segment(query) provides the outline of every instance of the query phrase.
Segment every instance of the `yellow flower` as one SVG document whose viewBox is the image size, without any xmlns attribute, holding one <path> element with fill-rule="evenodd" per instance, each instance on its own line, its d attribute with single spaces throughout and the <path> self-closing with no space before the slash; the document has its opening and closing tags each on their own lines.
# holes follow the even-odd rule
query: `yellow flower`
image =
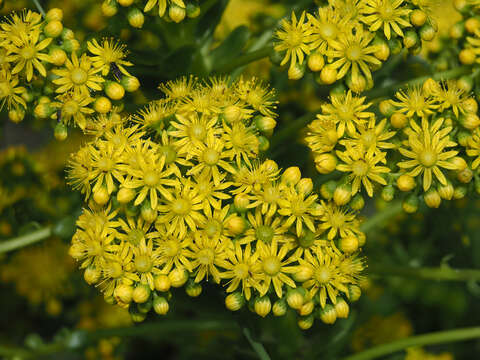
<svg viewBox="0 0 480 360">
<path fill-rule="evenodd" d="M 329 43 L 337 38 L 338 34 L 342 32 L 346 25 L 348 20 L 339 13 L 336 9 L 331 6 L 319 7 L 317 17 L 310 14 L 307 15 L 309 21 L 312 27 L 311 44 L 311 49 L 325 55 L 330 48 Z"/>
<path fill-rule="evenodd" d="M 229 214 L 230 207 L 231 206 L 227 205 L 219 209 L 212 210 L 209 206 L 205 210 L 204 208 L 205 216 L 203 219 L 199 221 L 199 229 L 203 230 L 206 236 L 214 238 L 222 242 L 231 242 L 227 229 L 228 220 L 233 215 Z"/>
<path fill-rule="evenodd" d="M 318 195 L 307 195 L 301 192 L 297 192 L 295 188 L 291 187 L 284 192 L 284 197 L 278 200 L 280 207 L 278 211 L 279 214 L 287 217 L 283 225 L 287 228 L 295 224 L 296 234 L 300 237 L 304 225 L 313 232 L 315 231 L 314 221 L 314 217 L 321 215 L 322 211 L 317 202 L 316 202 Z"/>
<path fill-rule="evenodd" d="M 480 164 L 480 129 L 478 128 L 477 128 L 469 139 L 468 144 L 468 146 L 466 152 L 468 156 L 475 156 L 476 158 L 472 163 L 472 169 L 476 169 Z"/>
<path fill-rule="evenodd" d="M 396 108 L 397 106 L 399 112 L 404 113 L 408 117 L 415 115 L 422 117 L 427 116 L 431 114 L 436 110 L 435 99 L 429 95 L 425 94 L 422 88 L 418 87 L 411 87 L 406 90 L 400 90 L 394 95 L 399 101 L 390 101 Z"/>
<path fill-rule="evenodd" d="M 125 68 L 125 66 L 132 66 L 133 64 L 125 60 L 126 56 L 125 45 L 121 45 L 113 39 L 103 39 L 100 45 L 96 39 L 93 39 L 87 43 L 87 48 L 93 56 L 91 58 L 93 68 L 100 70 L 103 76 L 107 76 L 110 70 L 117 79 L 120 79 L 122 74 L 130 77 L 130 75 Z"/>
<path fill-rule="evenodd" d="M 169 194 L 163 201 L 164 204 L 158 205 L 158 210 L 161 214 L 157 220 L 157 224 L 165 224 L 167 227 L 167 232 L 170 234 L 178 234 L 181 238 L 187 234 L 187 228 L 194 232 L 195 232 L 199 224 L 204 218 L 200 211 L 203 208 L 202 203 L 202 199 L 197 190 L 189 179 L 180 179 L 180 183 Z"/>
<path fill-rule="evenodd" d="M 336 125 L 334 120 L 330 119 L 317 119 L 308 124 L 308 131 L 305 140 L 312 151 L 319 153 L 330 152 L 334 148 L 338 141 L 341 136 L 338 134 Z M 318 117 L 322 115 L 317 115 Z"/>
<path fill-rule="evenodd" d="M 224 133 L 222 137 L 225 143 L 225 153 L 230 160 L 234 159 L 237 166 L 239 167 L 243 162 L 251 166 L 250 159 L 257 158 L 259 151 L 259 141 L 256 135 L 252 130 L 247 128 L 242 122 L 236 122 L 229 126 L 224 121 L 223 126 Z"/>
<path fill-rule="evenodd" d="M 339 207 L 332 202 L 326 203 L 322 201 L 323 214 L 320 218 L 322 222 L 318 228 L 323 231 L 329 230 L 327 236 L 329 240 L 333 240 L 338 235 L 343 238 L 352 235 L 357 235 L 360 231 L 358 222 L 354 213 L 351 213 L 348 209 Z"/>
<path fill-rule="evenodd" d="M 365 6 L 362 10 L 362 20 L 365 24 L 370 25 L 369 31 L 375 32 L 383 26 L 383 30 L 386 38 L 389 40 L 391 37 L 391 30 L 393 30 L 398 36 L 403 37 L 403 33 L 402 28 L 408 27 L 412 26 L 408 20 L 408 16 L 411 10 L 406 7 L 403 0 L 365 0 Z"/>
<path fill-rule="evenodd" d="M 277 164 L 271 160 L 269 160 L 259 164 L 253 163 L 252 166 L 242 166 L 234 173 L 234 185 L 238 188 L 232 191 L 233 194 L 244 193 L 248 193 L 254 190 L 258 191 L 263 186 L 278 179 L 280 171 Z"/>
<path fill-rule="evenodd" d="M 331 65 L 333 69 L 338 69 L 337 79 L 341 79 L 350 71 L 353 82 L 358 82 L 361 74 L 368 80 L 372 78 L 370 67 L 382 64 L 373 54 L 378 50 L 376 46 L 371 44 L 375 34 L 363 31 L 360 27 L 356 27 L 354 32 L 353 29 L 340 33 L 337 39 L 330 42 L 332 50 L 327 53 L 335 60 Z"/>
<path fill-rule="evenodd" d="M 441 112 L 451 108 L 457 118 L 458 118 L 460 114 L 464 114 L 466 111 L 464 107 L 464 102 L 468 97 L 468 96 L 464 89 L 460 88 L 456 80 L 448 80 L 448 81 L 441 83 L 437 86 L 433 88 L 432 94 L 438 104 L 438 111 Z"/>
<path fill-rule="evenodd" d="M 24 99 L 20 95 L 26 92 L 26 90 L 24 87 L 18 86 L 19 80 L 17 76 L 12 76 L 11 72 L 7 69 L 2 69 L 0 72 L 0 110 L 2 110 L 6 103 L 8 109 L 11 109 L 12 107 L 17 108 L 20 104 L 26 109 L 26 104 Z"/>
<path fill-rule="evenodd" d="M 387 166 L 379 166 L 378 163 L 385 163 L 385 153 L 380 152 L 375 155 L 373 151 L 364 151 L 352 147 L 343 152 L 337 151 L 336 155 L 345 163 L 337 165 L 337 170 L 350 173 L 348 176 L 352 181 L 352 195 L 356 194 L 360 189 L 361 184 L 362 184 L 371 198 L 373 195 L 373 187 L 371 181 L 372 180 L 382 185 L 387 185 L 386 180 L 380 175 L 391 171 Z"/>
<path fill-rule="evenodd" d="M 73 122 L 83 130 L 86 126 L 87 122 L 87 116 L 95 112 L 94 110 L 88 107 L 94 100 L 87 94 L 82 94 L 70 92 L 57 97 L 58 101 L 54 102 L 53 101 L 51 105 L 57 108 L 60 113 L 56 115 L 59 116 L 58 121 L 63 121 L 64 123 L 68 123 L 73 120 Z"/>
<path fill-rule="evenodd" d="M 154 239 L 159 257 L 162 273 L 169 273 L 174 267 L 177 269 L 185 269 L 192 273 L 193 267 L 191 261 L 193 254 L 190 248 L 191 248 L 192 239 L 190 235 L 181 236 L 170 234 L 166 231 L 165 224 L 158 224 L 157 227 L 158 232 L 154 233 Z"/>
<path fill-rule="evenodd" d="M 222 170 L 226 171 L 233 174 L 235 170 L 230 163 L 225 160 L 229 158 L 229 154 L 224 151 L 225 143 L 220 139 L 209 134 L 204 143 L 198 143 L 193 150 L 192 148 L 191 154 L 197 164 L 187 171 L 187 176 L 201 174 L 207 176 L 208 174 L 216 186 L 220 184 L 222 177 Z"/>
<path fill-rule="evenodd" d="M 11 43 L 6 46 L 8 52 L 7 61 L 15 63 L 15 65 L 11 71 L 12 75 L 15 75 L 25 69 L 26 77 L 27 81 L 31 81 L 33 77 L 33 73 L 34 68 L 39 72 L 41 76 L 46 77 L 47 73 L 45 67 L 41 61 L 49 62 L 49 54 L 40 52 L 49 46 L 53 38 L 45 38 L 39 42 L 40 32 L 38 29 L 32 31 L 28 34 L 24 34 L 22 33 L 17 36 L 11 36 L 10 39 Z"/>
<path fill-rule="evenodd" d="M 224 268 L 228 266 L 226 259 L 227 256 L 226 251 L 226 243 L 219 242 L 217 239 L 208 237 L 204 232 L 196 232 L 194 235 L 194 240 L 191 246 L 192 254 L 192 266 L 196 271 L 195 282 L 199 282 L 205 278 L 207 279 L 210 275 L 216 283 L 219 283 L 221 279 L 222 273 L 217 267 Z"/>
<path fill-rule="evenodd" d="M 173 141 L 173 139 L 169 136 L 167 131 L 163 130 L 161 133 L 160 142 L 160 146 L 156 147 L 157 150 L 161 157 L 165 157 L 165 164 L 167 169 L 172 171 L 177 177 L 181 177 L 181 173 L 180 166 L 185 167 L 192 167 L 193 165 L 191 162 L 187 161 L 184 157 L 179 154 L 179 150 L 177 145 Z"/>
<path fill-rule="evenodd" d="M 161 262 L 158 250 L 153 250 L 153 240 L 151 239 L 147 241 L 143 236 L 138 245 L 131 248 L 134 254 L 133 259 L 134 270 L 140 279 L 140 283 L 148 284 L 151 290 L 154 290 L 154 276 L 160 274 L 161 272 L 159 268 Z"/>
<path fill-rule="evenodd" d="M 193 89 L 196 88 L 198 79 L 194 75 L 187 76 L 189 77 L 183 76 L 178 79 L 161 84 L 157 87 L 162 91 L 169 100 L 180 100 L 189 96 Z"/>
<path fill-rule="evenodd" d="M 19 37 L 32 34 L 34 32 L 39 30 L 42 24 L 42 19 L 41 14 L 29 10 L 25 10 L 20 13 L 12 13 L 11 18 L 0 24 L 1 29 L 4 31 L 8 41 L 12 37 Z"/>
<path fill-rule="evenodd" d="M 57 79 L 53 80 L 53 83 L 59 86 L 56 90 L 57 93 L 63 93 L 72 90 L 75 92 L 82 94 L 89 94 L 89 90 L 98 91 L 102 90 L 101 84 L 105 80 L 100 76 L 96 75 L 101 69 L 93 68 L 91 59 L 84 53 L 79 60 L 75 52 L 73 52 L 70 59 L 66 59 L 65 68 L 57 69 L 53 69 L 52 73 L 60 77 Z"/>
<path fill-rule="evenodd" d="M 277 30 L 275 34 L 278 40 L 278 41 L 274 47 L 275 51 L 280 52 L 285 52 L 285 55 L 280 65 L 284 65 L 290 61 L 290 68 L 294 67 L 297 63 L 302 64 L 306 53 L 306 55 L 310 54 L 310 44 L 312 40 L 312 29 L 310 23 L 305 21 L 306 12 L 303 11 L 298 21 L 294 12 L 292 12 L 291 18 L 291 22 L 283 18 L 280 24 L 282 29 Z"/>
<path fill-rule="evenodd" d="M 71 154 L 71 157 L 68 164 L 68 171 L 67 176 L 68 182 L 72 187 L 74 189 L 78 189 L 83 195 L 84 193 L 87 200 L 90 196 L 91 192 L 91 187 L 90 183 L 91 175 L 90 171 L 92 166 L 92 162 L 89 148 L 90 147 L 86 146 L 81 148 L 76 152 Z"/>
<path fill-rule="evenodd" d="M 269 244 L 273 241 L 280 243 L 284 243 L 284 235 L 289 227 L 284 226 L 282 217 L 269 217 L 262 215 L 260 209 L 256 209 L 254 215 L 252 212 L 248 212 L 247 217 L 251 227 L 245 232 L 243 237 L 237 241 L 241 244 L 243 244 L 263 242 Z"/>
<path fill-rule="evenodd" d="M 269 86 L 257 78 L 253 77 L 248 80 L 241 79 L 236 83 L 234 89 L 236 97 L 237 96 L 243 101 L 265 116 L 276 117 L 275 111 L 277 102 L 275 99 L 275 91 L 269 88 Z"/>
<path fill-rule="evenodd" d="M 282 298 L 283 290 L 283 284 L 285 284 L 292 288 L 296 287 L 295 283 L 289 274 L 295 273 L 296 269 L 294 266 L 288 266 L 297 260 L 296 258 L 288 255 L 290 248 L 290 246 L 286 244 L 279 246 L 278 241 L 274 239 L 269 243 L 257 242 L 256 252 L 258 253 L 258 260 L 261 265 L 261 281 L 260 288 L 256 288 L 262 296 L 266 294 L 272 285 L 277 297 Z"/>
<path fill-rule="evenodd" d="M 228 286 L 226 290 L 227 293 L 234 292 L 240 285 L 246 300 L 249 300 L 251 296 L 251 292 L 252 288 L 256 289 L 260 288 L 261 272 L 261 266 L 258 258 L 259 256 L 258 252 L 252 250 L 250 244 L 248 244 L 243 248 L 239 243 L 235 243 L 232 250 L 227 251 L 227 261 L 224 265 L 225 270 L 222 274 L 222 278 L 229 280 L 226 284 Z"/>
<path fill-rule="evenodd" d="M 272 217 L 276 213 L 279 206 L 279 201 L 283 195 L 283 184 L 274 182 L 270 182 L 265 184 L 258 189 L 253 189 L 249 197 L 252 201 L 248 206 L 248 208 L 255 208 L 260 210 L 261 214 L 267 217 Z"/>
<path fill-rule="evenodd" d="M 176 186 L 178 184 L 177 180 L 170 177 L 173 173 L 171 169 L 165 169 L 165 157 L 161 157 L 157 152 L 151 150 L 147 152 L 139 153 L 136 159 L 138 168 L 133 168 L 129 166 L 125 167 L 125 171 L 128 175 L 122 183 L 122 187 L 139 190 L 135 200 L 134 205 L 140 205 L 148 195 L 152 209 L 157 209 L 158 203 L 158 192 L 167 200 L 173 199 L 171 193 L 166 187 Z"/>
<path fill-rule="evenodd" d="M 388 131 L 387 127 L 387 121 L 385 118 L 377 124 L 375 117 L 371 117 L 367 124 L 357 125 L 357 132 L 349 134 L 349 138 L 343 139 L 339 143 L 347 148 L 355 148 L 359 151 L 370 151 L 376 154 L 385 149 L 392 149 L 396 147 L 394 143 L 386 140 L 391 139 L 396 134 L 395 131 Z"/>
<path fill-rule="evenodd" d="M 457 144 L 449 139 L 450 134 L 453 128 L 449 126 L 442 128 L 444 118 L 437 119 L 432 125 L 426 118 L 422 118 L 421 128 L 414 120 L 410 121 L 410 130 L 408 133 L 408 141 L 406 141 L 405 147 L 399 148 L 399 152 L 405 157 L 411 159 L 402 161 L 397 164 L 400 168 L 405 169 L 413 168 L 407 174 L 413 177 L 423 173 L 423 188 L 425 192 L 431 187 L 433 174 L 442 185 L 447 185 L 447 180 L 441 169 L 456 170 L 456 165 L 449 161 L 459 153 L 455 150 L 443 151 L 447 148 L 456 146 Z"/>
<path fill-rule="evenodd" d="M 110 205 L 100 210 L 95 210 L 84 209 L 82 213 L 77 220 L 76 225 L 80 228 L 86 230 L 90 228 L 95 230 L 96 233 L 102 234 L 102 236 L 113 235 L 117 234 L 117 229 L 120 225 L 119 221 L 114 220 L 117 215 L 117 211 L 112 211 Z"/>
<path fill-rule="evenodd" d="M 330 120 L 339 125 L 337 131 L 338 137 L 343 137 L 346 128 L 349 134 L 354 134 L 356 131 L 356 126 L 365 124 L 367 120 L 374 117 L 374 113 L 365 111 L 371 106 L 370 102 L 365 104 L 365 97 L 354 96 L 351 91 L 341 94 L 335 94 L 331 96 L 331 103 L 323 104 L 321 108 L 323 113 L 317 115 L 317 118 L 321 120 Z"/>
<path fill-rule="evenodd" d="M 76 260 L 81 262 L 81 268 L 85 268 L 91 265 L 100 269 L 102 261 L 107 260 L 116 251 L 115 238 L 115 234 L 106 234 L 97 228 L 91 228 L 89 227 L 84 229 L 78 228 L 72 239 L 72 243 L 68 253 Z"/>
<path fill-rule="evenodd" d="M 225 176 L 223 176 L 219 184 L 215 185 L 211 178 L 209 174 L 200 174 L 192 177 L 193 185 L 196 189 L 201 199 L 204 213 L 206 213 L 212 208 L 216 210 L 221 209 L 222 205 L 222 200 L 226 200 L 231 197 L 225 190 L 233 184 L 230 182 L 224 181 Z"/>
</svg>

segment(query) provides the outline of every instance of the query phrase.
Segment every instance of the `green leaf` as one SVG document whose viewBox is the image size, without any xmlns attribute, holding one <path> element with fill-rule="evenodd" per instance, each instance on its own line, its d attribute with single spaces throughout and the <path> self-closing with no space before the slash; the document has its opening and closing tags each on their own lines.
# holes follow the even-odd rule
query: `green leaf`
<svg viewBox="0 0 480 360">
<path fill-rule="evenodd" d="M 210 52 L 211 62 L 216 69 L 230 62 L 241 54 L 242 54 L 244 48 L 250 38 L 250 33 L 249 29 L 245 26 L 240 26 L 235 28 L 221 44 Z"/>
</svg>

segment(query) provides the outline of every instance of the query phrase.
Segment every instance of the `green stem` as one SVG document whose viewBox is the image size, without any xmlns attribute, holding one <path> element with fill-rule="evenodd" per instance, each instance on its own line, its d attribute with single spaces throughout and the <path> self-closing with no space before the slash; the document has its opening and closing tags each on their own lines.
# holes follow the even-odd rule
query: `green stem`
<svg viewBox="0 0 480 360">
<path fill-rule="evenodd" d="M 472 269 L 455 269 L 447 266 L 439 267 L 425 267 L 419 268 L 394 266 L 390 265 L 374 264 L 369 264 L 368 269 L 368 273 L 383 276 L 396 276 L 429 280 L 458 281 L 480 281 L 480 270 Z"/>
<path fill-rule="evenodd" d="M 343 358 L 343 360 L 368 360 L 373 359 L 393 353 L 411 347 L 447 343 L 460 341 L 477 338 L 480 338 L 480 327 L 472 327 L 470 328 L 465 328 L 447 331 L 434 332 L 429 334 L 419 335 L 399 340 L 386 344 L 380 345 L 359 353 Z"/>
<path fill-rule="evenodd" d="M 219 67 L 220 68 L 213 68 L 213 71 L 217 73 L 228 73 L 240 67 L 267 57 L 270 55 L 273 49 L 272 45 L 268 45 L 262 48 L 245 54 L 240 56 L 229 63 Z"/>
<path fill-rule="evenodd" d="M 33 232 L 8 240 L 0 242 L 0 253 L 4 253 L 27 246 L 28 245 L 38 242 L 51 236 L 52 232 L 52 226 L 48 226 L 43 228 L 42 228 Z"/>
<path fill-rule="evenodd" d="M 43 17 L 47 16 L 46 15 L 45 11 L 39 1 L 40 0 L 33 0 L 33 2 L 36 7 Z"/>
<path fill-rule="evenodd" d="M 275 134 L 271 140 L 270 145 L 271 145 L 271 149 L 275 149 L 276 147 L 281 145 L 284 141 L 288 139 L 293 135 L 297 135 L 299 130 L 307 125 L 314 120 L 316 116 L 320 111 L 310 112 L 295 120 L 286 125 L 286 126 L 277 132 Z"/>
<path fill-rule="evenodd" d="M 409 80 L 401 82 L 395 83 L 391 85 L 381 88 L 375 88 L 371 90 L 364 93 L 363 95 L 367 96 L 367 98 L 372 99 L 382 97 L 392 93 L 400 88 L 410 86 L 415 86 L 423 84 L 427 79 L 432 78 L 437 81 L 446 80 L 459 77 L 467 74 L 472 72 L 472 67 L 468 66 L 462 66 L 454 69 L 436 73 L 432 75 L 428 75 L 419 77 Z"/>
<path fill-rule="evenodd" d="M 243 328 L 243 332 L 245 336 L 254 350 L 255 352 L 261 360 L 271 360 L 270 356 L 269 356 L 264 347 L 261 343 L 252 339 L 250 332 L 247 328 Z"/>
<path fill-rule="evenodd" d="M 402 205 L 400 201 L 396 201 L 389 204 L 388 203 L 388 207 L 379 211 L 362 224 L 361 225 L 361 230 L 366 233 L 377 227 L 383 223 L 387 220 L 399 214 L 402 210 Z"/>
</svg>

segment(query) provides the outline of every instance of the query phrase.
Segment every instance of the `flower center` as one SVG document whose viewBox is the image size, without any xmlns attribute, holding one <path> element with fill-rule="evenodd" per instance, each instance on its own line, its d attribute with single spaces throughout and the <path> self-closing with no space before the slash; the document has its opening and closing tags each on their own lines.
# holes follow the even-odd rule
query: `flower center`
<svg viewBox="0 0 480 360">
<path fill-rule="evenodd" d="M 220 222 L 214 219 L 209 220 L 206 225 L 204 230 L 207 236 L 211 238 L 212 237 L 219 233 L 222 229 L 222 226 Z"/>
<path fill-rule="evenodd" d="M 141 254 L 135 258 L 134 264 L 137 271 L 143 273 L 151 271 L 152 265 L 151 257 L 146 254 Z"/>
<path fill-rule="evenodd" d="M 147 186 L 153 187 L 157 185 L 159 180 L 159 177 L 155 171 L 150 171 L 146 172 L 144 177 L 144 181 Z"/>
<path fill-rule="evenodd" d="M 178 254 L 180 248 L 177 242 L 173 240 L 168 240 L 164 246 L 164 254 L 168 257 L 173 257 Z"/>
<path fill-rule="evenodd" d="M 114 164 L 112 160 L 108 158 L 101 158 L 98 162 L 98 169 L 104 172 L 109 172 L 114 166 Z"/>
<path fill-rule="evenodd" d="M 161 146 L 159 151 L 161 155 L 165 156 L 165 162 L 167 165 L 173 163 L 176 159 L 177 154 L 175 150 L 172 146 Z"/>
<path fill-rule="evenodd" d="M 267 244 L 271 242 L 274 236 L 274 230 L 269 226 L 265 225 L 261 225 L 256 229 L 255 234 L 257 239 Z"/>
<path fill-rule="evenodd" d="M 206 149 L 203 155 L 205 163 L 210 166 L 216 165 L 219 160 L 219 152 L 214 149 L 209 148 L 207 149 Z"/>
<path fill-rule="evenodd" d="M 278 200 L 279 196 L 277 189 L 273 187 L 269 187 L 265 189 L 264 194 L 264 201 L 268 203 L 274 203 Z"/>
<path fill-rule="evenodd" d="M 71 79 L 73 83 L 77 85 L 81 85 L 85 83 L 87 81 L 88 77 L 88 75 L 86 71 L 81 68 L 77 68 L 71 71 Z"/>
<path fill-rule="evenodd" d="M 116 262 L 109 262 L 106 271 L 109 277 L 113 278 L 117 278 L 121 276 L 123 273 L 122 267 L 120 263 Z"/>
<path fill-rule="evenodd" d="M 365 145 L 368 147 L 369 147 L 375 144 L 376 142 L 376 136 L 373 130 L 372 130 L 365 132 L 361 137 L 364 144 Z"/>
<path fill-rule="evenodd" d="M 79 106 L 77 102 L 73 100 L 72 100 L 65 102 L 62 109 L 65 114 L 71 116 L 75 115 L 78 111 L 79 110 Z"/>
<path fill-rule="evenodd" d="M 338 115 L 342 121 L 347 121 L 353 119 L 354 115 L 353 111 L 352 110 L 349 106 L 345 105 L 338 107 Z"/>
<path fill-rule="evenodd" d="M 184 199 L 176 199 L 172 204 L 172 210 L 175 214 L 179 215 L 183 215 L 187 214 L 190 210 L 191 206 L 191 204 L 188 200 Z"/>
<path fill-rule="evenodd" d="M 36 54 L 36 50 L 35 47 L 31 46 L 27 46 L 21 50 L 20 53 L 20 54 L 24 59 L 29 60 L 34 58 Z"/>
<path fill-rule="evenodd" d="M 327 266 L 322 266 L 318 268 L 317 268 L 314 274 L 315 278 L 319 283 L 324 284 L 328 283 L 330 281 L 331 277 L 331 273 Z"/>
<path fill-rule="evenodd" d="M 262 264 L 263 270 L 266 274 L 270 276 L 274 276 L 278 274 L 281 268 L 281 264 L 277 257 L 268 257 L 264 260 Z"/>
<path fill-rule="evenodd" d="M 426 167 L 430 167 L 434 166 L 437 161 L 437 155 L 434 151 L 430 150 L 425 150 L 419 154 L 419 158 L 418 160 L 422 165 Z"/>
<path fill-rule="evenodd" d="M 208 248 L 206 249 L 202 249 L 198 254 L 198 260 L 200 264 L 204 265 L 208 265 L 213 263 L 214 259 L 214 252 L 212 249 Z"/>
<path fill-rule="evenodd" d="M 249 266 L 246 264 L 242 263 L 235 265 L 234 272 L 235 276 L 240 279 L 244 279 L 248 277 L 249 275 Z"/>
<path fill-rule="evenodd" d="M 3 82 L 0 82 L 0 98 L 4 98 L 10 95 L 11 95 L 11 87 L 9 83 L 5 81 L 1 81 Z"/>
<path fill-rule="evenodd" d="M 137 229 L 134 229 L 130 231 L 128 235 L 127 240 L 130 244 L 135 245 L 135 246 L 139 244 L 141 240 L 144 236 L 144 234 L 141 230 Z"/>
<path fill-rule="evenodd" d="M 199 124 L 194 124 L 191 126 L 190 133 L 192 138 L 199 140 L 203 140 L 206 136 L 207 131 L 206 131 L 205 127 Z"/>
<path fill-rule="evenodd" d="M 360 46 L 356 45 L 352 45 L 351 47 L 347 49 L 346 54 L 347 59 L 348 59 L 351 61 L 357 61 L 361 58 L 362 54 L 362 50 Z"/>
<path fill-rule="evenodd" d="M 381 18 L 385 21 L 390 20 L 392 19 L 394 14 L 394 10 L 389 1 L 385 1 L 383 4 L 383 5 L 379 10 L 379 14 Z"/>
<path fill-rule="evenodd" d="M 304 248 L 308 248 L 313 245 L 313 244 L 315 241 L 315 235 L 312 231 L 308 230 L 305 233 L 305 234 L 298 238 L 298 243 L 300 247 Z"/>
<path fill-rule="evenodd" d="M 291 47 L 296 47 L 301 45 L 303 41 L 303 35 L 301 31 L 290 31 L 288 34 L 286 41 L 289 45 Z"/>
<path fill-rule="evenodd" d="M 369 168 L 367 163 L 363 160 L 356 160 L 352 165 L 352 172 L 357 176 L 365 176 L 368 172 Z"/>
<path fill-rule="evenodd" d="M 98 241 L 93 241 L 89 246 L 87 250 L 87 253 L 91 256 L 98 256 L 102 254 L 103 252 L 103 248 L 100 242 Z"/>
<path fill-rule="evenodd" d="M 321 37 L 325 40 L 328 40 L 336 37 L 337 32 L 337 28 L 332 24 L 325 23 L 325 24 L 319 28 Z"/>
</svg>

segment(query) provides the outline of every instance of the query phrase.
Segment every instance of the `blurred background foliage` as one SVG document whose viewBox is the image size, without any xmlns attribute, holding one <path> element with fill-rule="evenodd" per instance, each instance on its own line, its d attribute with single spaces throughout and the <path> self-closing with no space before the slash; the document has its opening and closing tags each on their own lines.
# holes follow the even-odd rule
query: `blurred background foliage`
<svg viewBox="0 0 480 360">
<path fill-rule="evenodd" d="M 69 189 L 64 180 L 65 164 L 70 153 L 76 150 L 85 139 L 73 130 L 67 142 L 55 141 L 50 126 L 29 116 L 19 125 L 12 125 L 3 114 L 0 127 L 0 241 L 30 232 L 45 224 L 55 224 L 52 236 L 43 242 L 0 256 L 0 354 L 13 359 L 29 358 L 31 350 L 35 351 L 35 359 L 188 359 L 253 359 L 259 357 L 250 344 L 260 340 L 272 359 L 333 359 L 416 334 L 478 325 L 480 318 L 480 285 L 474 281 L 438 281 L 412 273 L 399 274 L 392 270 L 400 266 L 412 268 L 427 267 L 480 268 L 480 200 L 477 195 L 443 204 L 441 208 L 433 211 L 423 207 L 416 215 L 399 214 L 384 226 L 370 230 L 364 252 L 372 272 L 362 284 L 364 295 L 351 309 L 352 315 L 331 325 L 317 323 L 308 331 L 299 330 L 293 313 L 281 318 L 268 317 L 260 320 L 247 312 L 231 313 L 224 308 L 222 295 L 213 287 L 205 290 L 194 303 L 181 291 L 175 294 L 176 301 L 166 317 L 151 316 L 142 324 L 133 326 L 127 311 L 106 304 L 95 289 L 86 285 L 67 253 L 74 222 L 81 209 L 81 197 Z M 201 77 L 233 71 L 232 76 L 255 76 L 269 81 L 278 93 L 279 133 L 301 129 L 288 127 L 296 119 L 319 108 L 331 88 L 317 85 L 309 75 L 296 82 L 288 81 L 284 70 L 272 65 L 268 58 L 230 70 L 228 65 L 246 51 L 256 51 L 267 45 L 280 19 L 294 11 L 315 9 L 315 2 L 292 0 L 204 0 L 200 2 L 201 15 L 177 24 L 149 14 L 142 28 L 136 29 L 128 24 L 128 8 L 120 8 L 117 15 L 109 18 L 102 15 L 102 2 L 93 0 L 39 1 L 46 10 L 55 6 L 64 10 L 64 24 L 73 29 L 79 40 L 106 37 L 118 38 L 128 45 L 130 59 L 135 65 L 131 73 L 139 78 L 142 86 L 124 102 L 126 110 L 134 111 L 149 100 L 158 97 L 157 87 L 160 82 L 191 74 Z M 447 41 L 448 31 L 461 17 L 448 0 L 433 4 L 439 30 L 436 39 L 418 55 L 406 57 L 400 66 L 393 64 L 386 83 L 430 74 L 440 68 L 447 55 L 438 51 L 438 42 Z M 445 344 L 410 349 L 388 356 L 384 359 L 474 360 L 480 356 L 480 343 L 476 342 Z M 268 154 L 282 166 L 300 166 L 304 176 L 312 177 L 317 187 L 327 180 L 318 177 L 307 147 L 300 141 L 274 142 Z M 2 0 L 2 14 L 25 8 L 34 9 L 34 2 L 24 0 Z M 366 216 L 381 210 L 386 204 L 378 201 L 368 203 L 362 213 Z"/>
</svg>

